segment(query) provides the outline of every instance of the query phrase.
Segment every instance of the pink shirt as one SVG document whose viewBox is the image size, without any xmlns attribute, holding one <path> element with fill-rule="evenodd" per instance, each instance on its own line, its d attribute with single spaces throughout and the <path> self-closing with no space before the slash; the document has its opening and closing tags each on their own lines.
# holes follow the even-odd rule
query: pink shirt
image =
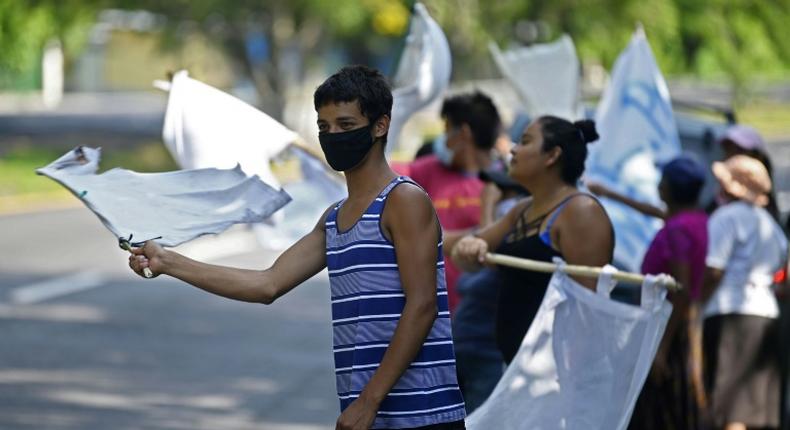
<svg viewBox="0 0 790 430">
<path fill-rule="evenodd" d="M 656 235 L 649 247 L 643 260 L 642 273 L 651 274 L 670 273 L 670 262 L 687 262 L 690 266 L 690 285 L 688 286 L 690 298 L 695 301 L 700 298 L 701 294 L 707 249 L 708 237 L 707 223 L 709 217 L 702 211 L 686 211 L 675 215 L 666 221 L 665 225 Z"/>
<path fill-rule="evenodd" d="M 432 201 L 437 213 L 441 225 L 444 231 L 464 230 L 475 227 L 480 223 L 481 207 L 480 197 L 485 184 L 475 175 L 464 174 L 445 167 L 435 155 L 429 155 L 419 158 L 408 164 L 392 164 L 393 169 L 399 174 L 408 176 L 425 189 Z M 460 300 L 455 285 L 461 271 L 451 263 L 450 259 L 445 260 L 445 269 L 450 310 L 454 310 Z"/>
</svg>

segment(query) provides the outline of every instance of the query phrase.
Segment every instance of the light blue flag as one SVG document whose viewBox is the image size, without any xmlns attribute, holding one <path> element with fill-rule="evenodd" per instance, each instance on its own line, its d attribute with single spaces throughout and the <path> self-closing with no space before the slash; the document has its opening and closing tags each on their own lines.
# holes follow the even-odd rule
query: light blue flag
<svg viewBox="0 0 790 430">
<path fill-rule="evenodd" d="M 661 176 L 660 167 L 681 153 L 678 133 L 666 83 L 658 67 L 642 28 L 637 28 L 628 46 L 620 55 L 615 64 L 610 84 L 604 93 L 596 113 L 596 125 L 601 139 L 591 146 L 586 166 L 586 178 L 602 184 L 634 199 L 657 205 L 661 205 L 657 188 Z M 638 271 L 648 245 L 662 224 L 660 220 L 643 215 L 626 206 L 608 199 L 601 199 L 613 223 L 616 235 L 615 264 L 629 271 Z"/>
</svg>

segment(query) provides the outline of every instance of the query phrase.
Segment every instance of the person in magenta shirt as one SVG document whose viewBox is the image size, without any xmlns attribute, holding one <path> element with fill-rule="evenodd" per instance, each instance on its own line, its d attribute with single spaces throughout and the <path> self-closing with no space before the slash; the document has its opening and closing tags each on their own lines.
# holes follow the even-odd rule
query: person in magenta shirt
<svg viewBox="0 0 790 430">
<path fill-rule="evenodd" d="M 665 219 L 665 225 L 655 236 L 643 258 L 642 274 L 670 274 L 685 288 L 680 292 L 671 294 L 669 298 L 673 304 L 674 309 L 655 358 L 650 378 L 646 381 L 633 413 L 630 428 L 647 429 L 696 429 L 700 424 L 704 394 L 702 379 L 701 328 L 698 322 L 699 303 L 701 299 L 708 242 L 708 216 L 698 205 L 699 195 L 705 183 L 705 168 L 699 163 L 688 156 L 681 156 L 664 165 L 658 194 L 666 204 L 666 210 L 635 201 L 597 184 L 588 184 L 589 189 L 597 194 L 620 201 L 646 214 Z"/>
<path fill-rule="evenodd" d="M 479 225 L 481 213 L 481 195 L 485 183 L 479 179 L 479 173 L 492 164 L 492 150 L 501 132 L 501 122 L 498 111 L 490 98 L 483 93 L 475 92 L 453 96 L 444 100 L 441 110 L 446 132 L 438 138 L 434 145 L 434 153 L 419 158 L 408 164 L 393 165 L 394 171 L 410 177 L 426 190 L 434 205 L 444 234 L 444 249 L 449 252 L 457 240 L 469 233 Z M 461 300 L 455 287 L 461 272 L 448 257 L 445 261 L 445 268 L 450 310 L 454 310 Z"/>
</svg>

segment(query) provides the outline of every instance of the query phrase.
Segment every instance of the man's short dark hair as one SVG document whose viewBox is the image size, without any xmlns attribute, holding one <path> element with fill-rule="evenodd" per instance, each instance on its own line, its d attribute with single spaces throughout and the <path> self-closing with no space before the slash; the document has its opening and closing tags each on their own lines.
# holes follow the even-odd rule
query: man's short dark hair
<svg viewBox="0 0 790 430">
<path fill-rule="evenodd" d="M 467 123 L 471 130 L 476 147 L 485 150 L 492 149 L 501 130 L 501 120 L 497 109 L 490 98 L 478 90 L 472 93 L 453 96 L 444 100 L 441 110 L 441 116 L 449 122 L 451 126 L 459 127 Z"/>
<path fill-rule="evenodd" d="M 331 103 L 350 102 L 357 101 L 361 112 L 372 124 L 384 115 L 391 117 L 393 99 L 391 89 L 386 79 L 378 70 L 360 65 L 353 65 L 344 67 L 324 81 L 314 92 L 314 105 L 316 110 Z M 386 143 L 386 134 L 383 138 Z"/>
</svg>

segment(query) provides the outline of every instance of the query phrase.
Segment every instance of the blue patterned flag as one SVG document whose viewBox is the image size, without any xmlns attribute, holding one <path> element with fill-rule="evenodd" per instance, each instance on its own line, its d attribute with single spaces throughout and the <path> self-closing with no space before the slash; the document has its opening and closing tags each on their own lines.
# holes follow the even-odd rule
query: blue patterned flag
<svg viewBox="0 0 790 430">
<path fill-rule="evenodd" d="M 667 85 L 657 65 L 643 30 L 638 28 L 628 46 L 620 55 L 615 64 L 610 84 L 605 91 L 596 113 L 596 121 L 601 140 L 591 145 L 586 167 L 586 179 L 601 183 L 610 188 L 637 200 L 660 205 L 657 187 L 660 180 L 660 166 L 680 154 L 680 143 Z M 661 225 L 660 221 L 642 214 L 620 203 L 604 198 L 602 202 L 613 222 L 616 235 L 615 262 L 621 267 L 631 271 L 638 271 L 647 247 Z"/>
</svg>

